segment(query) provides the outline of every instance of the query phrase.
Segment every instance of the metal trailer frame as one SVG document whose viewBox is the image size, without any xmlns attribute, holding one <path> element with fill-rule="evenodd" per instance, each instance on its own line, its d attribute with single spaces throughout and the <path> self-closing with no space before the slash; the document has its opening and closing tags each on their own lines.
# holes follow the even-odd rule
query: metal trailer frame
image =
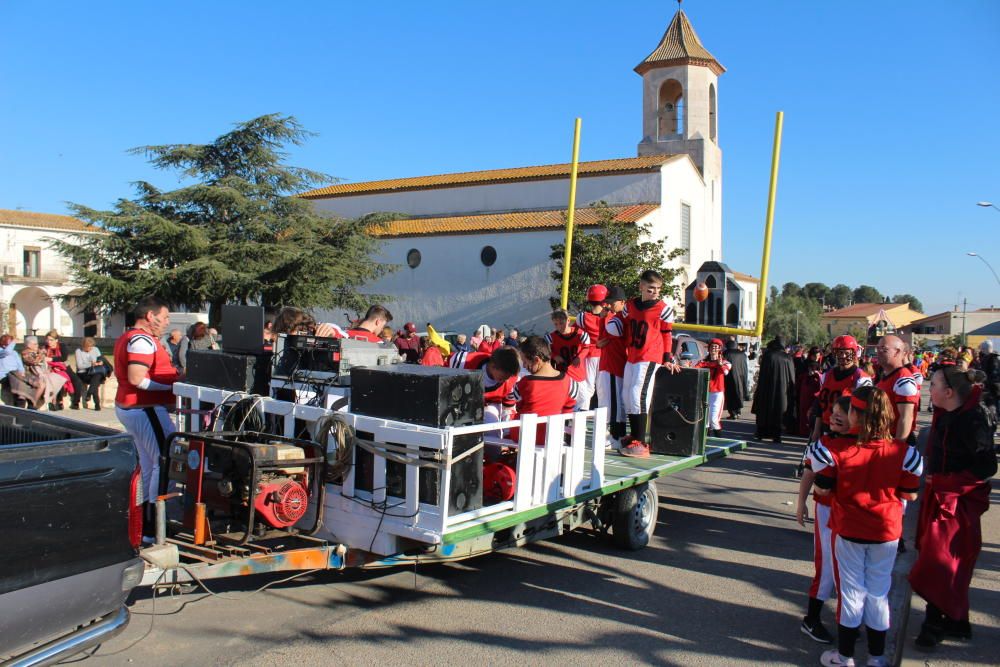
<svg viewBox="0 0 1000 667">
<path fill-rule="evenodd" d="M 315 430 L 316 423 L 335 414 L 355 430 L 373 434 L 367 447 L 391 445 L 388 451 L 417 460 L 432 461 L 440 474 L 437 503 L 420 502 L 417 465 L 407 465 L 402 494 L 388 495 L 386 487 L 386 459 L 376 455 L 370 492 L 357 488 L 353 464 L 339 484 L 327 483 L 324 505 L 311 508 L 301 523 L 311 522 L 321 511 L 323 528 L 312 537 L 294 536 L 291 548 L 221 544 L 214 547 L 194 547 L 181 539 L 168 540 L 167 552 L 175 548 L 181 557 L 147 557 L 148 567 L 141 585 L 167 585 L 214 578 L 285 571 L 385 567 L 417 561 L 426 563 L 458 560 L 555 536 L 589 523 L 607 529 L 600 516 L 609 498 L 624 490 L 720 458 L 746 447 L 745 441 L 709 438 L 704 452 L 690 456 L 651 455 L 647 460 L 606 455 L 607 412 L 604 408 L 542 418 L 530 414 L 505 422 L 438 429 L 359 415 L 229 391 L 180 383 L 173 386 L 182 419 L 181 430 L 192 431 L 204 413 L 249 397 L 260 414 L 281 420 L 282 435 L 295 438 L 304 424 Z M 513 499 L 451 516 L 448 510 L 451 465 L 458 457 L 451 455 L 454 437 L 481 433 L 486 440 L 516 447 L 516 487 Z M 520 427 L 519 441 L 498 440 L 499 430 Z M 317 442 L 336 448 L 326 434 L 310 433 Z M 535 443 L 537 425 L 546 425 L 545 442 Z"/>
</svg>

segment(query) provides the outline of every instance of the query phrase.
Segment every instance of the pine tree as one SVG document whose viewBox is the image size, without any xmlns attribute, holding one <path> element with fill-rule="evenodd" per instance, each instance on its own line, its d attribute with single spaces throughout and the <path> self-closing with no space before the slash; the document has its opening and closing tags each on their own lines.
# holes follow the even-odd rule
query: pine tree
<svg viewBox="0 0 1000 667">
<path fill-rule="evenodd" d="M 69 272 L 85 293 L 75 298 L 81 307 L 115 311 L 127 310 L 142 296 L 155 295 L 174 305 L 196 309 L 210 303 L 210 321 L 216 324 L 225 303 L 364 309 L 366 298 L 357 292 L 361 286 L 395 267 L 374 262 L 369 258 L 381 245 L 371 233 L 384 222 L 385 216 L 344 221 L 319 214 L 308 201 L 295 195 L 314 185 L 334 180 L 324 174 L 284 164 L 284 145 L 301 145 L 310 134 L 292 117 L 271 113 L 243 123 L 208 144 L 175 144 L 135 148 L 129 152 L 145 156 L 156 168 L 177 171 L 186 184 L 166 192 L 145 181 L 135 183 L 136 197 L 119 200 L 110 212 L 75 204 L 70 205 L 76 216 L 104 230 L 107 234 L 81 236 L 71 242 L 52 240 L 57 250 L 68 258 Z"/>
<path fill-rule="evenodd" d="M 591 284 L 620 285 L 630 297 L 638 294 L 639 275 L 646 269 L 658 270 L 664 277 L 663 295 L 676 297 L 678 291 L 674 282 L 681 270 L 666 267 L 669 261 L 683 254 L 682 249 L 666 250 L 666 238 L 655 240 L 650 236 L 651 226 L 615 220 L 615 211 L 604 202 L 594 205 L 598 210 L 598 222 L 596 230 L 578 230 L 574 234 L 568 299 L 570 307 L 576 308 L 586 303 L 586 291 Z M 556 292 L 560 295 L 563 273 L 565 243 L 551 245 L 550 259 L 557 265 L 550 275 L 557 285 Z M 560 305 L 560 296 L 549 298 L 553 309 Z"/>
</svg>

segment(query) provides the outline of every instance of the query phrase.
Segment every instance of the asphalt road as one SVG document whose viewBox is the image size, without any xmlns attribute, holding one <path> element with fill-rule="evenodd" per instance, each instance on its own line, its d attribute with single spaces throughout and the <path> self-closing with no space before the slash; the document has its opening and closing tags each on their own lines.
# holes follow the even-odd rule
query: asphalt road
<svg viewBox="0 0 1000 667">
<path fill-rule="evenodd" d="M 270 579 L 247 578 L 209 585 L 225 598 L 198 592 L 152 600 L 146 592 L 132 604 L 133 618 L 128 630 L 85 661 L 89 664 L 195 665 L 432 664 L 514 664 L 815 665 L 822 648 L 798 632 L 812 570 L 812 528 L 800 528 L 793 519 L 796 482 L 790 475 L 801 451 L 800 445 L 756 444 L 737 456 L 662 479 L 658 484 L 661 506 L 654 541 L 642 552 L 624 552 L 586 532 L 460 563 L 360 573 L 319 573 L 254 594 L 248 593 Z M 999 512 L 993 510 L 984 524 L 985 547 L 972 593 L 976 638 L 969 646 L 942 646 L 927 665 L 996 665 L 996 646 L 1000 646 Z M 912 636 L 921 616 L 915 611 L 907 642 L 907 664 L 923 664 L 912 648 Z M 749 424 L 731 424 L 730 433 L 748 433 Z M 833 607 L 830 603 L 823 616 L 833 630 Z"/>
</svg>

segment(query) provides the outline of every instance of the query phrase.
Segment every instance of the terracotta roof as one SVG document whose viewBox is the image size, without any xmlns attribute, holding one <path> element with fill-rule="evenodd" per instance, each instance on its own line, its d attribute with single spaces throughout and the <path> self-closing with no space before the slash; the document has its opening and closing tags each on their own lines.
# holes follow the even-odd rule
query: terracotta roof
<svg viewBox="0 0 1000 667">
<path fill-rule="evenodd" d="M 42 228 L 70 231 L 102 232 L 102 230 L 70 216 L 14 210 L 0 209 L 0 225 Z"/>
<path fill-rule="evenodd" d="M 900 308 L 909 309 L 908 304 L 876 303 L 861 303 L 821 314 L 823 318 L 854 318 L 869 317 L 877 315 L 880 310 L 892 311 Z"/>
<path fill-rule="evenodd" d="M 738 280 L 746 282 L 750 282 L 759 283 L 760 279 L 749 274 L 738 272 L 733 272 L 733 276 Z"/>
<path fill-rule="evenodd" d="M 301 197 L 308 199 L 317 199 L 364 194 L 509 182 L 568 178 L 571 168 L 571 163 L 479 171 L 331 185 L 302 193 Z M 660 155 L 582 162 L 578 163 L 578 175 L 583 176 L 592 176 L 650 171 L 672 160 L 683 159 L 684 155 L 668 155 Z"/>
<path fill-rule="evenodd" d="M 529 231 L 559 229 L 565 227 L 564 210 L 537 210 L 455 216 L 411 218 L 389 222 L 384 230 L 375 231 L 374 235 L 382 237 L 401 237 L 446 234 L 478 233 L 486 231 Z M 615 213 L 615 220 L 626 223 L 635 223 L 659 207 L 655 203 L 608 207 Z M 574 217 L 575 226 L 592 226 L 598 223 L 598 208 L 578 208 Z"/>
<path fill-rule="evenodd" d="M 677 11 L 657 47 L 650 55 L 635 68 L 636 73 L 643 74 L 652 68 L 684 64 L 693 64 L 707 67 L 719 76 L 726 70 L 703 45 L 683 10 Z"/>
</svg>

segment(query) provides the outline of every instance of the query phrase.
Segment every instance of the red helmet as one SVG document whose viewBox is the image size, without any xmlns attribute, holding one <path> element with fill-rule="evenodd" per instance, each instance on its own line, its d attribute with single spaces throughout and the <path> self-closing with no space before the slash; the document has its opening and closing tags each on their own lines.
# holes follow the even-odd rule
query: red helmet
<svg viewBox="0 0 1000 667">
<path fill-rule="evenodd" d="M 857 352 L 859 346 L 855 338 L 850 335 L 842 335 L 835 338 L 832 345 L 832 350 L 845 349 Z"/>
<path fill-rule="evenodd" d="M 608 294 L 608 290 L 604 285 L 596 284 L 589 287 L 587 293 L 587 301 L 590 302 L 600 303 L 604 301 Z"/>
</svg>

